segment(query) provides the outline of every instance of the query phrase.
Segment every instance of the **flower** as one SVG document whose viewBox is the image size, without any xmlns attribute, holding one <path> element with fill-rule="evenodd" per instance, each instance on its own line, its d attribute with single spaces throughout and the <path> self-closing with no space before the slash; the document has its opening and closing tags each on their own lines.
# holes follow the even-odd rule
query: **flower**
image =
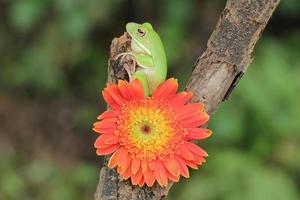
<svg viewBox="0 0 300 200">
<path fill-rule="evenodd" d="M 170 78 L 158 86 L 151 97 L 144 97 L 143 87 L 140 81 L 136 80 L 130 83 L 121 80 L 116 84 L 109 84 L 102 92 L 105 100 L 112 108 L 101 114 L 98 118 L 99 121 L 95 122 L 93 130 L 101 134 L 96 140 L 94 145 L 97 150 L 97 155 L 103 155 L 112 154 L 108 164 L 109 169 L 117 167 L 117 172 L 125 179 L 131 178 L 132 184 L 142 186 L 145 184 L 150 187 L 157 181 L 160 186 L 167 186 L 169 180 L 176 182 L 179 181 L 180 175 L 189 178 L 189 173 L 188 166 L 196 170 L 204 161 L 208 155 L 202 148 L 189 141 L 205 139 L 210 136 L 212 132 L 208 129 L 197 127 L 206 123 L 209 118 L 208 114 L 204 111 L 204 106 L 200 103 L 188 103 L 192 96 L 192 92 L 184 92 L 176 93 L 178 88 L 178 84 L 176 79 Z"/>
</svg>

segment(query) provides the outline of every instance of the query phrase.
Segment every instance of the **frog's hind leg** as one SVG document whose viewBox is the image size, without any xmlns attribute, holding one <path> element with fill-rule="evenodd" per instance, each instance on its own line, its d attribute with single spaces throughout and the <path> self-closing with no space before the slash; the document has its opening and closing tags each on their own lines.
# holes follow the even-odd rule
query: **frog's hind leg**
<svg viewBox="0 0 300 200">
<path fill-rule="evenodd" d="M 142 71 L 138 71 L 134 73 L 134 78 L 139 80 L 139 82 L 140 80 L 142 84 L 144 89 L 144 96 L 147 97 L 150 95 L 149 89 L 148 82 L 147 78 L 144 72 Z"/>
</svg>

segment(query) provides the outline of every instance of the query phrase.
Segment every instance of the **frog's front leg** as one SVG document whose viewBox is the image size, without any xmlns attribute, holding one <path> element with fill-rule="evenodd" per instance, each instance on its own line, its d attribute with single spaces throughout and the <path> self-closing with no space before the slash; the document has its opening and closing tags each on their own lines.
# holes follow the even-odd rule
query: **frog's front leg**
<svg viewBox="0 0 300 200">
<path fill-rule="evenodd" d="M 138 54 L 134 54 L 133 52 L 127 52 L 119 54 L 115 58 L 118 59 L 121 57 L 121 61 L 122 63 L 124 59 L 127 55 L 128 56 L 132 57 L 133 63 L 134 64 L 130 65 L 125 64 L 124 67 L 129 77 L 129 80 L 130 82 L 134 80 L 134 79 L 138 79 L 142 83 L 145 97 L 149 96 L 149 89 L 148 82 L 146 74 L 142 70 L 138 70 L 137 67 L 138 66 L 142 68 L 149 68 L 146 66 L 151 66 L 152 62 L 152 58 L 150 56 Z"/>
<path fill-rule="evenodd" d="M 124 58 L 128 57 L 127 56 L 131 57 L 131 58 L 133 62 L 133 64 L 127 64 L 123 65 L 125 70 L 127 73 L 129 77 L 129 79 L 130 83 L 133 79 L 134 78 L 133 75 L 136 70 L 137 63 L 136 59 L 137 61 L 135 54 L 130 52 L 126 52 L 124 53 L 118 54 L 115 59 L 119 59 L 121 57 L 120 63 L 124 63 Z"/>
<path fill-rule="evenodd" d="M 124 67 L 127 72 L 129 76 L 129 80 L 132 81 L 133 79 L 137 79 L 141 81 L 143 85 L 145 93 L 148 97 L 150 91 L 149 90 L 147 77 L 145 73 L 145 69 L 151 70 L 151 67 L 152 69 L 154 65 L 152 57 L 149 55 L 139 53 L 129 52 L 118 54 L 116 58 L 119 59 L 117 58 L 121 57 L 121 62 L 123 62 L 123 59 L 127 56 L 128 56 L 132 57 L 133 63 L 134 61 L 133 65 L 124 65 Z"/>
<path fill-rule="evenodd" d="M 143 54 L 136 54 L 135 57 L 137 59 L 136 61 L 138 68 L 137 66 L 136 71 L 134 74 L 134 78 L 140 80 L 143 86 L 144 90 L 144 94 L 147 98 L 150 94 L 149 81 L 148 78 L 150 77 L 146 75 L 147 72 L 145 71 L 153 69 L 153 60 L 151 56 Z"/>
</svg>

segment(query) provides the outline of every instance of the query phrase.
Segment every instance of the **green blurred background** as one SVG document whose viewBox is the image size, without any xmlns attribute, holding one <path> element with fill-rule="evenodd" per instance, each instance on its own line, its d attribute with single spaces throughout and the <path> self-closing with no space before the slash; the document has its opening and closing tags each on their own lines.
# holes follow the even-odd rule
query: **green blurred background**
<svg viewBox="0 0 300 200">
<path fill-rule="evenodd" d="M 0 0 L 0 200 L 41 200 L 93 200 L 102 158 L 96 156 L 93 143 L 97 135 L 90 130 L 97 115 L 105 109 L 105 105 L 99 93 L 105 85 L 108 54 L 111 40 L 124 32 L 126 21 L 151 22 L 161 36 L 166 48 L 169 65 L 169 76 L 177 76 L 182 88 L 186 82 L 196 58 L 201 54 L 225 4 L 223 0 L 161 0 L 130 0 Z M 197 171 L 193 170 L 191 179 L 183 179 L 172 188 L 168 200 L 240 200 L 292 200 L 300 199 L 300 35 L 300 0 L 282 0 L 264 33 L 255 50 L 254 61 L 228 101 L 222 104 L 219 110 L 212 118 L 209 127 L 214 130 L 214 136 L 200 143 L 210 154 L 206 164 Z"/>
</svg>

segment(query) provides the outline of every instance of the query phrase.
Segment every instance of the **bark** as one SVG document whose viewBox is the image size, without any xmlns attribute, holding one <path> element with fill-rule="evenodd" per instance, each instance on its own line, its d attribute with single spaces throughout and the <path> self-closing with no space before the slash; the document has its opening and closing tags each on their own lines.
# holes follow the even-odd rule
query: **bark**
<svg viewBox="0 0 300 200">
<path fill-rule="evenodd" d="M 217 25 L 214 30 L 208 42 L 206 51 L 198 58 L 193 71 L 187 84 L 186 89 L 194 93 L 192 100 L 194 102 L 201 102 L 205 104 L 206 110 L 210 115 L 214 113 L 222 101 L 227 100 L 232 91 L 246 71 L 252 60 L 252 52 L 266 25 L 280 0 L 228 0 L 226 6 L 221 15 Z M 99 181 L 95 195 L 95 200 L 127 200 L 131 199 L 136 200 L 155 200 L 164 198 L 173 184 L 171 183 L 165 188 L 161 188 L 156 184 L 151 188 L 145 187 L 132 186 L 129 181 L 125 181 L 117 174 L 115 170 L 110 170 L 105 163 L 101 170 Z M 133 61 L 125 60 L 123 64 L 114 58 L 118 54 L 130 50 L 130 37 L 126 33 L 119 38 L 115 38 L 112 42 L 108 70 L 108 82 L 115 82 L 119 79 L 124 79 L 128 80 L 128 76 L 125 71 L 123 65 L 131 65 Z M 107 162 L 108 157 L 104 158 Z"/>
</svg>

